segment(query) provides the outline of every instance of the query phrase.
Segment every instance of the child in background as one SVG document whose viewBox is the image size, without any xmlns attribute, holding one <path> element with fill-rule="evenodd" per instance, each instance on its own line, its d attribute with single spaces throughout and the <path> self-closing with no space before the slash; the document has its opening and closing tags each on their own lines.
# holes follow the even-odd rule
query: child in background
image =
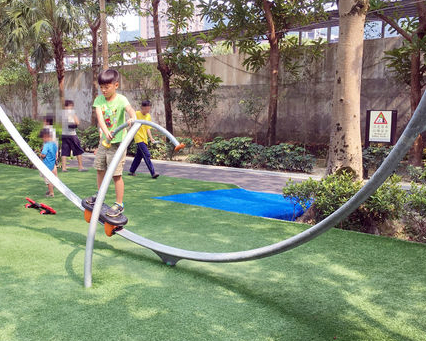
<svg viewBox="0 0 426 341">
<path fill-rule="evenodd" d="M 57 138 L 56 135 L 56 130 L 53 125 L 54 121 L 54 115 L 53 113 L 49 113 L 44 116 L 43 123 L 43 129 L 48 129 L 49 132 L 51 137 L 51 141 L 55 143 L 57 147 L 57 150 L 56 159 L 58 159 L 58 151 L 59 151 Z"/>
<path fill-rule="evenodd" d="M 44 143 L 43 148 L 40 154 L 40 157 L 49 170 L 50 170 L 57 176 L 56 162 L 57 156 L 57 146 L 52 140 L 52 135 L 51 131 L 47 128 L 43 128 L 40 133 L 40 137 L 42 138 Z M 44 178 L 48 189 L 46 193 L 46 197 L 54 197 L 54 187 L 47 178 Z M 42 174 L 39 175 L 43 176 Z"/>
<path fill-rule="evenodd" d="M 61 149 L 62 165 L 62 171 L 67 173 L 67 159 L 71 154 L 71 150 L 74 156 L 76 156 L 78 163 L 78 171 L 83 172 L 88 171 L 83 167 L 82 156 L 84 152 L 83 148 L 81 147 L 79 139 L 77 135 L 76 129 L 79 123 L 79 120 L 75 112 L 74 107 L 74 102 L 71 100 L 65 100 L 65 107 L 62 113 L 62 145 Z"/>
<path fill-rule="evenodd" d="M 56 130 L 53 126 L 54 120 L 54 115 L 53 113 L 49 113 L 44 116 L 43 123 L 43 129 L 48 129 L 50 132 L 51 138 L 53 142 L 57 144 L 56 134 Z"/>
<path fill-rule="evenodd" d="M 137 152 L 131 165 L 128 175 L 134 176 L 136 170 L 140 164 L 142 159 L 143 158 L 152 178 L 156 179 L 160 175 L 155 172 L 154 167 L 151 161 L 150 156 L 151 156 L 147 146 L 149 137 L 151 142 L 155 143 L 151 133 L 151 127 L 147 125 L 142 125 L 136 134 L 134 140 L 137 145 Z M 151 110 L 151 103 L 148 99 L 142 102 L 141 111 L 136 111 L 136 115 L 138 120 L 142 120 L 151 121 L 150 108 Z"/>
</svg>

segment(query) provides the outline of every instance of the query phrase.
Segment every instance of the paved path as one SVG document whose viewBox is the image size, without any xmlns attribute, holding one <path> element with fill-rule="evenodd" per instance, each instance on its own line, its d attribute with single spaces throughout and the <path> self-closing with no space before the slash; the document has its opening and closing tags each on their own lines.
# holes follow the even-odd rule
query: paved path
<svg viewBox="0 0 426 341">
<path fill-rule="evenodd" d="M 172 177 L 185 178 L 199 180 L 234 184 L 242 188 L 249 190 L 273 193 L 282 193 L 282 189 L 285 184 L 290 178 L 296 182 L 300 182 L 311 177 L 316 180 L 320 179 L 324 173 L 324 169 L 315 170 L 315 174 L 277 172 L 258 170 L 213 166 L 174 161 L 152 160 L 157 173 Z M 93 167 L 94 155 L 86 152 L 83 156 L 83 163 L 84 167 L 88 168 Z M 132 157 L 127 157 L 123 175 L 126 176 L 128 170 L 133 159 Z M 141 164 L 136 173 L 149 173 L 142 159 Z M 69 167 L 76 167 L 78 162 L 74 159 L 69 161 Z"/>
</svg>

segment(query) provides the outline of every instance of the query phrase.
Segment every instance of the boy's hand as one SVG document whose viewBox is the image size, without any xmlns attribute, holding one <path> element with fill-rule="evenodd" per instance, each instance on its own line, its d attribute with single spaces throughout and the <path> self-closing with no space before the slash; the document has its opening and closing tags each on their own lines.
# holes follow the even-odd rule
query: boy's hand
<svg viewBox="0 0 426 341">
<path fill-rule="evenodd" d="M 107 139 L 110 141 L 113 139 L 113 136 L 111 132 L 109 131 L 107 131 L 107 133 L 104 132 Z"/>
<path fill-rule="evenodd" d="M 133 124 L 135 120 L 133 118 L 129 118 L 127 121 L 127 123 L 129 126 L 129 127 Z"/>
</svg>

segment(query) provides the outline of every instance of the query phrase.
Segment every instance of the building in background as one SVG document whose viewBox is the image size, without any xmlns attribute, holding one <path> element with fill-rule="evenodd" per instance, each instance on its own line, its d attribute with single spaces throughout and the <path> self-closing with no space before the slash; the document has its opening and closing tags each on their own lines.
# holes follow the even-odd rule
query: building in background
<svg viewBox="0 0 426 341">
<path fill-rule="evenodd" d="M 159 27 L 161 36 L 165 36 L 169 35 L 170 31 L 169 22 L 168 22 L 166 13 L 168 8 L 167 2 L 160 1 L 159 6 Z M 154 38 L 154 28 L 153 19 L 151 15 L 146 17 L 140 17 L 140 26 L 140 37 L 144 39 Z M 195 10 L 195 14 L 194 19 L 190 22 L 188 24 L 187 32 L 194 32 L 204 30 L 204 21 L 201 16 L 200 11 L 197 7 L 199 0 L 194 1 Z"/>
<path fill-rule="evenodd" d="M 121 31 L 119 34 L 119 41 L 121 42 L 134 41 L 140 38 L 140 30 L 135 30 L 129 31 L 125 30 L 127 31 Z"/>
</svg>

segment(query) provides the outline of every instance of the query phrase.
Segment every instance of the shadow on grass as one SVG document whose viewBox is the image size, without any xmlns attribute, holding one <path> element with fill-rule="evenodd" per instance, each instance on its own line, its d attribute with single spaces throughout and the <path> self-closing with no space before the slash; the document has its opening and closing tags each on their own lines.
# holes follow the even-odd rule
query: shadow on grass
<svg viewBox="0 0 426 341">
<path fill-rule="evenodd" d="M 318 335 L 311 340 L 325 340 L 335 338 L 348 337 L 352 340 L 364 340 L 365 335 L 370 335 L 372 330 L 384 340 L 418 341 L 394 330 L 367 312 L 374 307 L 375 295 L 380 295 L 375 287 L 369 288 L 369 280 L 363 279 L 366 284 L 364 290 L 371 293 L 366 304 L 371 306 L 364 311 L 356 304 L 351 304 L 348 295 L 357 294 L 353 284 L 368 275 L 348 267 L 323 253 L 318 253 L 314 261 L 308 256 L 291 257 L 282 269 L 284 256 L 276 256 L 267 261 L 263 260 L 254 261 L 243 265 L 202 265 L 198 263 L 187 264 L 171 268 L 163 264 L 154 254 L 147 256 L 138 252 L 117 249 L 105 242 L 95 241 L 95 255 L 103 260 L 98 259 L 98 267 L 107 266 L 101 272 L 111 273 L 111 268 L 120 268 L 120 262 L 137 262 L 138 265 L 125 271 L 137 277 L 141 275 L 140 268 L 149 268 L 154 273 L 158 273 L 163 277 L 161 281 L 154 280 L 134 285 L 125 285 L 119 289 L 121 293 L 98 304 L 96 310 L 105 311 L 105 305 L 120 317 L 115 322 L 120 323 L 135 319 L 131 311 L 142 309 L 139 314 L 152 316 L 144 319 L 145 323 L 158 324 L 156 319 L 160 317 L 169 323 L 176 323 L 176 306 L 170 311 L 163 311 L 157 307 L 170 307 L 165 301 L 160 304 L 158 297 L 149 304 L 138 307 L 134 305 L 136 297 L 159 296 L 158 290 L 173 291 L 174 299 L 180 301 L 185 297 L 195 301 L 191 303 L 180 302 L 182 314 L 192 321 L 198 315 L 207 317 L 211 309 L 215 310 L 212 314 L 217 315 L 222 309 L 235 310 L 244 302 L 243 310 L 266 311 L 277 320 L 297 325 L 295 340 L 303 340 L 311 335 Z M 83 279 L 74 268 L 74 259 L 80 251 L 84 252 L 85 236 L 81 233 L 65 231 L 49 228 L 33 228 L 25 226 L 17 227 L 48 235 L 74 248 L 65 260 L 65 269 L 74 282 L 82 285 Z M 222 330 L 228 328 L 226 319 L 215 316 L 216 320 L 222 320 L 223 325 L 214 327 L 205 325 L 208 339 L 232 339 L 232 333 L 228 334 Z M 257 325 L 257 330 L 264 338 L 269 337 L 273 340 L 284 340 L 284 335 L 293 334 L 284 327 L 276 327 L 267 332 Z M 122 275 L 113 270 L 114 275 L 110 278 L 103 273 L 99 279 L 95 279 L 96 286 L 111 286 L 111 281 L 120 280 L 116 277 Z M 184 290 L 183 295 L 170 288 L 177 278 L 190 282 L 185 285 L 179 285 L 177 291 Z M 287 273 L 283 276 L 264 264 L 276 262 L 276 267 Z M 255 325 L 264 322 L 262 316 L 254 316 L 250 314 L 251 323 Z M 413 307 L 400 307 L 399 313 L 412 313 Z M 240 329 L 248 328 L 241 335 L 250 334 L 251 327 L 242 325 Z M 392 310 L 382 303 L 379 310 Z M 190 331 L 191 339 L 196 339 L 197 333 Z M 111 257 L 104 255 L 104 249 L 112 253 Z M 159 295 L 166 301 L 171 298 L 167 295 Z M 49 280 L 53 283 L 57 280 L 53 275 Z M 340 273 L 336 273 L 336 267 L 341 268 Z M 358 323 L 352 320 L 355 315 Z M 133 302 L 127 305 L 122 302 Z M 70 305 L 66 301 L 61 304 Z M 196 309 L 197 313 L 189 311 Z M 164 335 L 165 329 L 160 334 Z"/>
</svg>

